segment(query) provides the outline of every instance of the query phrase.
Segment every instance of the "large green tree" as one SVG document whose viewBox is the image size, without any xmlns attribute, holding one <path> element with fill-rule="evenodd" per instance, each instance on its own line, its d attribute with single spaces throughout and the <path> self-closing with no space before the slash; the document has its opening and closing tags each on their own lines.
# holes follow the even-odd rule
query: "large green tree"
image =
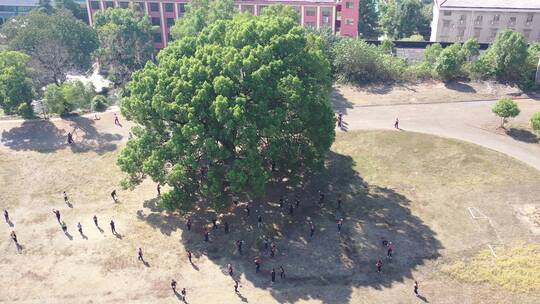
<svg viewBox="0 0 540 304">
<path fill-rule="evenodd" d="M 461 52 L 462 46 L 456 43 L 442 50 L 440 54 L 436 60 L 434 65 L 434 69 L 438 76 L 443 80 L 447 81 L 459 76 L 462 64 L 465 60 L 465 55 Z"/>
<path fill-rule="evenodd" d="M 431 16 L 428 16 L 429 9 L 419 0 L 385 0 L 380 2 L 380 10 L 381 14 L 380 19 L 380 25 L 385 34 L 394 39 L 409 37 L 414 34 L 420 34 L 424 36 L 428 36 L 429 32 Z"/>
<path fill-rule="evenodd" d="M 154 50 L 152 43 L 152 39 L 153 31 L 151 23 L 148 17 L 144 16 L 132 9 L 115 8 L 96 13 L 95 19 L 95 26 L 98 36 L 100 45 L 96 53 L 100 64 L 108 70 L 109 78 L 117 84 L 124 84 L 130 79 L 133 72 L 144 67 L 147 61 L 152 58 Z"/>
<path fill-rule="evenodd" d="M 50 15 L 41 11 L 34 11 L 26 15 L 21 15 L 16 17 L 2 26 L 0 34 L 4 36 L 9 49 L 20 51 L 30 55 L 32 59 L 31 65 L 36 74 L 34 78 L 38 86 L 43 86 L 49 83 L 60 84 L 65 81 L 67 72 L 71 70 L 79 70 L 84 71 L 90 68 L 92 62 L 91 55 L 97 48 L 98 42 L 95 31 L 86 24 L 75 18 L 68 10 L 60 10 Z"/>
<path fill-rule="evenodd" d="M 493 73 L 498 79 L 506 81 L 515 81 L 519 79 L 522 73 L 522 66 L 526 63 L 528 52 L 527 42 L 523 35 L 523 34 L 508 29 L 499 32 L 494 42 L 485 54 L 483 54 L 481 59 L 486 61 L 491 65 Z"/>
<path fill-rule="evenodd" d="M 358 31 L 363 39 L 377 39 L 379 34 L 378 29 L 378 22 L 379 16 L 377 8 L 377 0 L 359 0 L 359 10 Z"/>
<path fill-rule="evenodd" d="M 188 3 L 184 17 L 176 21 L 176 22 L 171 29 L 171 33 L 174 39 L 180 39 L 189 36 L 195 36 L 203 30 L 204 28 L 218 20 L 231 20 L 235 12 L 235 7 L 234 0 L 193 0 Z"/>
<path fill-rule="evenodd" d="M 31 103 L 34 96 L 34 91 L 27 66 L 30 59 L 29 55 L 15 51 L 0 51 L 0 107 L 8 114 L 12 114 L 16 113 L 27 116 L 28 108 L 31 112 Z"/>
<path fill-rule="evenodd" d="M 196 37 L 188 36 L 174 42 L 159 53 L 156 64 L 149 61 L 144 69 L 135 73 L 125 92 L 121 107 L 124 116 L 142 126 L 134 129 L 135 138 L 130 139 L 118 159 L 119 168 L 128 173 L 128 185 L 136 185 L 149 175 L 155 182 L 171 186 L 171 190 L 161 195 L 161 203 L 168 209 L 191 209 L 198 198 L 206 198 L 210 206 L 219 210 L 227 207 L 230 195 L 245 193 L 253 197 L 264 193 L 265 185 L 272 177 L 271 163 L 275 163 L 280 174 L 284 174 L 293 182 L 298 182 L 306 173 L 323 167 L 325 157 L 335 137 L 333 113 L 329 101 L 331 80 L 329 63 L 323 52 L 322 41 L 316 35 L 308 34 L 289 14 L 267 15 L 257 17 L 245 14 L 236 15 L 232 20 L 219 20 L 207 27 Z"/>
</svg>

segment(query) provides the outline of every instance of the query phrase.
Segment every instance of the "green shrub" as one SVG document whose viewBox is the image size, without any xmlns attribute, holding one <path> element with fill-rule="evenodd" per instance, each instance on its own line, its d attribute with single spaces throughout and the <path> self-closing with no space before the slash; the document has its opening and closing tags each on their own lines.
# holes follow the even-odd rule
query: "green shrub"
<svg viewBox="0 0 540 304">
<path fill-rule="evenodd" d="M 530 123 L 532 128 L 536 133 L 540 135 L 540 112 L 536 112 L 531 118 Z"/>
<path fill-rule="evenodd" d="M 21 117 L 26 118 L 32 118 L 34 115 L 33 107 L 29 104 L 27 103 L 23 103 L 19 105 L 17 109 L 17 112 Z"/>
<path fill-rule="evenodd" d="M 77 109 L 89 110 L 91 106 L 92 99 L 95 95 L 95 90 L 92 84 L 85 85 L 80 81 L 74 81 L 72 82 L 67 82 L 59 86 L 51 84 L 46 87 L 44 98 L 45 104 L 50 112 L 62 115 L 73 111 Z"/>
<path fill-rule="evenodd" d="M 442 51 L 436 61 L 434 67 L 436 74 L 442 79 L 446 81 L 455 78 L 459 76 L 461 72 L 461 66 L 464 60 L 463 56 L 460 53 L 461 49 L 461 45 L 457 44 L 454 44 L 442 50 Z"/>
<path fill-rule="evenodd" d="M 505 97 L 506 98 L 501 98 L 494 106 L 491 111 L 501 118 L 501 127 L 504 127 L 504 125 L 507 121 L 508 118 L 512 118 L 518 116 L 520 112 L 520 110 L 518 106 L 512 99 Z"/>
<path fill-rule="evenodd" d="M 103 111 L 107 108 L 109 103 L 107 98 L 105 96 L 101 95 L 96 95 L 92 100 L 91 107 L 92 111 Z"/>
<path fill-rule="evenodd" d="M 418 34 L 415 34 L 408 37 L 399 40 L 404 41 L 416 41 L 418 42 L 425 41 L 423 36 Z"/>
</svg>

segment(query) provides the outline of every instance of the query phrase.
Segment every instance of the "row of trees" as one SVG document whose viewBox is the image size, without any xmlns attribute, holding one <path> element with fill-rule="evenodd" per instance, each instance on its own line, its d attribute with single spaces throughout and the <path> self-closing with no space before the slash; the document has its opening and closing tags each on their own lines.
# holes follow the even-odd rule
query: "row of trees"
<svg viewBox="0 0 540 304">
<path fill-rule="evenodd" d="M 496 79 L 503 82 L 516 84 L 525 89 L 531 89 L 536 88 L 534 82 L 540 48 L 540 43 L 528 44 L 522 33 L 505 30 L 498 33 L 495 41 L 488 50 L 480 55 L 479 44 L 476 40 L 471 39 L 462 44 L 457 43 L 445 48 L 436 43 L 426 48 L 423 61 L 419 63 L 410 63 L 403 59 L 393 56 L 393 42 L 385 41 L 379 46 L 371 45 L 362 40 L 353 39 L 345 37 L 336 37 L 325 31 L 318 32 L 325 42 L 326 53 L 331 60 L 335 77 L 342 82 L 365 83 L 383 81 L 404 81 L 434 78 L 446 81 L 459 78 L 486 79 Z"/>
</svg>

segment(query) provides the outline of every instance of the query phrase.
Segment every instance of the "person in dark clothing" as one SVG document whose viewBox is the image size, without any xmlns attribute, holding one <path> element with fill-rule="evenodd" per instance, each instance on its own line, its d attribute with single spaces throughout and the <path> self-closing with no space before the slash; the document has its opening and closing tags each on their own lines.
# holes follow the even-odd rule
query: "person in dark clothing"
<svg viewBox="0 0 540 304">
<path fill-rule="evenodd" d="M 418 293 L 419 286 L 417 281 L 414 281 L 414 290 L 413 288 L 414 294 L 418 297 L 419 295 L 419 291 Z"/>
<path fill-rule="evenodd" d="M 187 293 L 185 288 L 182 288 L 181 293 L 182 297 L 182 301 L 184 301 L 185 303 L 186 299 L 186 295 Z"/>
<path fill-rule="evenodd" d="M 187 221 L 186 225 L 188 229 L 189 232 L 191 229 L 192 224 L 191 219 L 192 218 L 188 218 Z"/>
<path fill-rule="evenodd" d="M 216 218 L 212 218 L 212 230 L 216 230 L 218 229 L 217 220 Z"/>
<path fill-rule="evenodd" d="M 229 233 L 229 225 L 227 221 L 225 221 L 224 225 L 224 229 L 225 233 Z"/>
<path fill-rule="evenodd" d="M 293 216 L 294 214 L 294 208 L 292 204 L 290 204 L 289 209 L 289 215 Z"/>
<path fill-rule="evenodd" d="M 282 195 L 279 200 L 279 206 L 282 210 L 284 203 L 284 198 Z"/>
<path fill-rule="evenodd" d="M 142 261 L 143 262 L 144 262 L 143 255 L 143 253 L 142 248 L 139 248 L 138 251 L 138 260 Z"/>
<path fill-rule="evenodd" d="M 61 227 L 64 233 L 67 234 L 67 224 L 66 226 L 65 222 L 62 221 L 61 223 Z"/>
<path fill-rule="evenodd" d="M 231 264 L 228 264 L 227 269 L 228 267 L 228 274 L 231 276 L 233 276 L 233 268 Z"/>
<path fill-rule="evenodd" d="M 395 124 L 394 122 L 394 127 L 397 129 L 399 129 L 399 120 L 396 116 Z"/>
<path fill-rule="evenodd" d="M 338 233 L 342 232 L 341 231 L 342 226 L 343 222 L 343 219 L 339 219 L 337 222 Z"/>
<path fill-rule="evenodd" d="M 71 135 L 71 132 L 68 132 L 68 136 L 67 134 L 68 139 L 68 143 L 70 146 L 73 142 L 73 135 Z"/>
<path fill-rule="evenodd" d="M 15 244 L 18 244 L 18 241 L 15 231 L 12 231 L 10 235 Z"/>
<path fill-rule="evenodd" d="M 160 197 L 161 193 L 160 189 L 161 191 L 161 186 L 158 182 L 157 187 L 157 196 Z"/>
<path fill-rule="evenodd" d="M 53 209 L 52 211 L 55 215 L 57 219 L 57 220 L 60 224 L 60 217 L 61 219 L 60 211 L 58 210 Z"/>
<path fill-rule="evenodd" d="M 262 227 L 262 216 L 260 215 L 258 215 L 257 219 L 258 225 L 257 223 L 259 229 L 260 228 Z"/>
<path fill-rule="evenodd" d="M 234 288 L 235 292 L 236 293 L 240 292 L 238 291 L 239 283 L 236 279 L 235 282 Z"/>
<path fill-rule="evenodd" d="M 341 195 L 339 195 L 337 201 L 337 208 L 340 209 L 341 209 L 342 204 Z"/>
<path fill-rule="evenodd" d="M 261 260 L 258 258 L 257 257 L 254 261 L 254 262 L 256 266 L 256 273 L 260 272 Z"/>
<path fill-rule="evenodd" d="M 250 215 L 250 208 L 248 203 L 245 207 L 246 215 L 246 217 L 249 217 Z"/>
<path fill-rule="evenodd" d="M 115 188 L 111 193 L 111 195 L 110 193 L 111 197 L 116 204 L 118 198 L 117 193 Z"/>
<path fill-rule="evenodd" d="M 113 220 L 111 220 L 110 223 L 111 230 L 113 234 L 116 234 L 117 233 L 115 229 L 115 224 Z"/>
<path fill-rule="evenodd" d="M 275 270 L 276 269 L 272 268 L 271 275 L 271 281 L 274 282 L 275 282 L 276 274 Z"/>
<path fill-rule="evenodd" d="M 313 224 L 311 222 L 310 229 L 310 238 L 313 238 L 315 230 L 315 228 Z"/>
<path fill-rule="evenodd" d="M 205 230 L 204 234 L 204 238 L 205 242 L 209 242 L 209 231 L 207 230 Z"/>
<path fill-rule="evenodd" d="M 299 208 L 300 202 L 300 201 L 299 197 L 296 197 L 296 206 L 294 207 Z"/>
<path fill-rule="evenodd" d="M 237 249 L 240 255 L 242 255 L 242 249 L 243 241 L 239 240 L 238 240 L 236 242 Z"/>
<path fill-rule="evenodd" d="M 116 113 L 114 113 L 114 121 L 115 125 L 119 126 L 120 124 L 119 118 L 118 117 Z"/>
<path fill-rule="evenodd" d="M 377 270 L 379 274 L 382 270 L 383 263 L 382 260 L 379 259 L 376 264 Z"/>
<path fill-rule="evenodd" d="M 69 203 L 69 199 L 67 194 L 64 190 L 63 192 L 63 197 L 66 204 L 67 204 Z"/>
<path fill-rule="evenodd" d="M 187 256 L 190 263 L 192 263 L 192 252 L 188 250 L 187 252 Z"/>
<path fill-rule="evenodd" d="M 339 112 L 337 120 L 337 124 L 339 128 L 342 128 L 343 115 L 344 114 L 340 113 Z"/>
<path fill-rule="evenodd" d="M 82 228 L 82 224 L 81 226 L 80 222 L 78 222 L 77 227 L 80 234 L 83 235 Z"/>
<path fill-rule="evenodd" d="M 9 214 L 7 210 L 5 208 L 4 211 L 4 216 L 6 223 L 9 223 Z"/>
<path fill-rule="evenodd" d="M 283 279 L 285 278 L 285 272 L 283 266 L 280 266 L 280 278 Z"/>
<path fill-rule="evenodd" d="M 176 293 L 177 282 L 173 279 L 171 281 L 171 287 L 174 293 Z"/>
<path fill-rule="evenodd" d="M 97 216 L 95 215 L 93 216 L 93 220 L 94 222 L 96 227 L 99 227 L 98 222 Z"/>
<path fill-rule="evenodd" d="M 391 245 L 389 247 L 388 245 L 387 254 L 388 259 L 392 259 L 393 249 Z"/>
<path fill-rule="evenodd" d="M 321 205 L 322 206 L 324 202 L 325 195 L 321 190 L 319 193 L 319 205 Z"/>
<path fill-rule="evenodd" d="M 269 242 L 267 238 L 266 237 L 265 235 L 263 241 L 264 245 L 264 249 L 267 250 L 268 250 L 269 246 Z"/>
</svg>

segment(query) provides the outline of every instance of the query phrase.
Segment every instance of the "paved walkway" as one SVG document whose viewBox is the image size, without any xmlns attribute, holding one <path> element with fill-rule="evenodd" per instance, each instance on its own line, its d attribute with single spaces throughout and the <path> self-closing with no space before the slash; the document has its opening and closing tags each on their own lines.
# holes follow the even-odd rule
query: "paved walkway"
<svg viewBox="0 0 540 304">
<path fill-rule="evenodd" d="M 412 131 L 437 135 L 445 137 L 458 139 L 477 144 L 503 153 L 513 157 L 535 168 L 540 170 L 540 143 L 534 141 L 534 137 L 529 133 L 519 132 L 512 137 L 495 130 L 500 121 L 490 110 L 496 101 L 479 101 L 477 102 L 468 102 L 437 104 L 416 104 L 381 106 L 355 106 L 351 108 L 335 108 L 344 113 L 344 119 L 349 130 L 366 129 L 394 129 L 393 125 L 396 117 L 399 117 L 400 127 L 405 131 Z M 510 122 L 515 125 L 527 125 L 532 114 L 540 111 L 540 101 L 526 99 L 517 101 L 521 110 L 521 114 Z"/>
<path fill-rule="evenodd" d="M 491 113 L 491 108 L 496 101 L 477 101 L 471 102 L 436 104 L 416 104 L 373 106 L 357 106 L 335 109 L 344 113 L 344 118 L 349 130 L 372 129 L 386 129 L 393 130 L 394 118 L 399 117 L 401 127 L 403 131 L 413 131 L 458 139 L 473 143 L 504 153 L 540 170 L 540 143 L 532 141 L 534 137 L 527 133 L 519 133 L 511 136 L 495 131 L 500 119 Z M 101 120 L 93 120 L 93 114 L 86 115 L 80 118 L 64 120 L 59 118 L 46 121 L 0 121 L 0 147 L 18 150 L 45 150 L 66 148 L 65 139 L 66 133 L 75 131 L 76 141 L 78 136 L 85 141 L 92 141 L 99 145 L 110 144 L 128 139 L 129 123 L 122 119 L 123 127 L 113 125 L 114 115 L 117 109 L 115 108 L 100 114 Z M 512 120 L 513 124 L 526 125 L 533 113 L 540 111 L 540 101 L 527 99 L 517 101 L 522 112 L 517 118 Z"/>
</svg>

